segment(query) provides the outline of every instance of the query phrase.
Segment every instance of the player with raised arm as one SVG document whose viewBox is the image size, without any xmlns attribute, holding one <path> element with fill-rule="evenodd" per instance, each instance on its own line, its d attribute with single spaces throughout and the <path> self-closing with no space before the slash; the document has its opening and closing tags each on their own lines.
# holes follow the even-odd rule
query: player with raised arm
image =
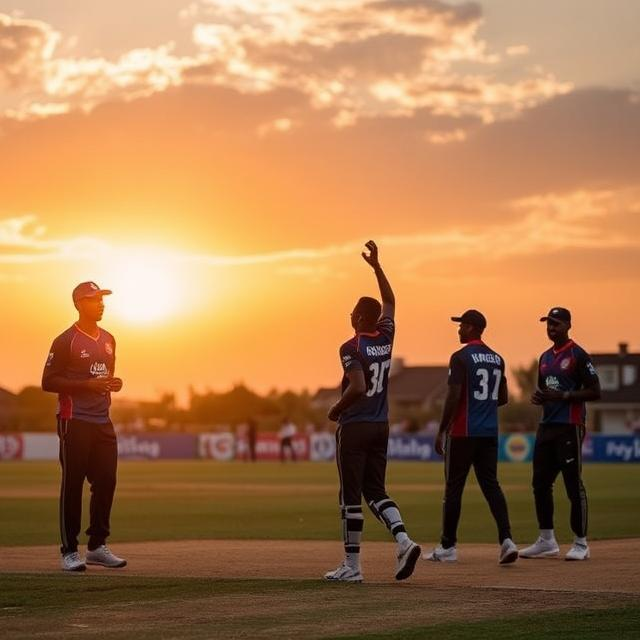
<svg viewBox="0 0 640 640">
<path fill-rule="evenodd" d="M 120 391 L 123 383 L 120 378 L 114 377 L 115 361 L 115 339 L 111 334 L 98 326 L 104 311 L 103 297 L 112 293 L 101 288 L 93 282 L 83 282 L 73 290 L 72 298 L 79 315 L 78 321 L 55 339 L 43 371 L 42 390 L 59 394 L 59 404 L 57 416 L 62 474 L 59 510 L 61 540 L 62 568 L 66 571 L 84 571 L 89 563 L 114 568 L 124 567 L 127 561 L 114 555 L 105 544 L 110 532 L 110 516 L 116 483 L 117 453 L 117 440 L 109 415 L 111 393 Z M 82 494 L 85 478 L 91 486 L 90 525 L 86 532 L 89 537 L 86 561 L 78 554 L 78 537 L 81 527 Z"/>
<path fill-rule="evenodd" d="M 395 577 L 398 581 L 408 578 L 413 572 L 421 551 L 419 546 L 409 538 L 396 503 L 386 494 L 385 483 L 389 431 L 387 389 L 395 327 L 394 321 L 395 296 L 378 260 L 378 248 L 372 240 L 365 244 L 370 253 L 362 252 L 363 259 L 374 269 L 383 304 L 371 297 L 360 297 L 351 314 L 351 323 L 356 335 L 341 346 L 340 356 L 344 374 L 342 382 L 342 397 L 329 411 L 328 418 L 339 423 L 336 433 L 336 458 L 340 483 L 339 498 L 343 528 L 345 559 L 338 568 L 324 575 L 327 580 L 353 582 L 361 582 L 360 545 L 364 520 L 361 503 L 363 496 L 375 516 L 386 526 L 397 542 L 397 561 Z"/>
<path fill-rule="evenodd" d="M 483 342 L 482 336 L 487 324 L 484 315 L 476 310 L 468 310 L 459 317 L 451 317 L 452 321 L 459 323 L 458 335 L 463 347 L 450 357 L 448 391 L 435 447 L 437 454 L 444 455 L 445 469 L 445 489 L 441 543 L 423 557 L 427 560 L 449 562 L 457 560 L 457 529 L 460 516 L 462 495 L 469 471 L 473 467 L 478 482 L 497 525 L 500 548 L 499 564 L 510 564 L 518 559 L 518 549 L 512 540 L 506 500 L 497 478 L 498 436 L 498 407 L 507 403 L 508 395 L 504 359 Z"/>
</svg>

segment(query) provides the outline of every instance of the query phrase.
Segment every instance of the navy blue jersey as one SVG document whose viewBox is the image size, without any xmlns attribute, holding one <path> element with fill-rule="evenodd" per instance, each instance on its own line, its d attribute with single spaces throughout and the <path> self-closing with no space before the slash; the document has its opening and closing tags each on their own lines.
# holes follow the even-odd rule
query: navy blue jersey
<svg viewBox="0 0 640 640">
<path fill-rule="evenodd" d="M 345 374 L 342 380 L 342 394 L 346 389 L 349 383 L 346 373 L 357 367 L 363 370 L 367 389 L 366 394 L 340 414 L 339 423 L 344 424 L 356 422 L 388 422 L 388 404 L 387 397 L 389 372 L 391 364 L 392 348 L 395 329 L 394 321 L 390 318 L 384 316 L 377 324 L 376 331 L 371 333 L 359 333 L 340 347 L 340 355 L 342 366 Z"/>
<path fill-rule="evenodd" d="M 501 356 L 478 339 L 468 343 L 461 349 L 453 354 L 450 360 L 448 385 L 461 385 L 462 389 L 460 402 L 454 415 L 450 433 L 451 437 L 467 437 L 471 436 L 494 437 L 498 435 L 498 401 L 500 385 L 505 378 L 505 365 Z"/>
<path fill-rule="evenodd" d="M 43 388 L 47 389 L 47 383 L 57 376 L 79 381 L 94 378 L 114 376 L 115 364 L 115 341 L 112 335 L 103 329 L 99 329 L 99 336 L 95 338 L 84 332 L 74 324 L 54 340 L 43 373 Z M 90 391 L 79 391 L 68 394 L 59 393 L 58 416 L 63 419 L 74 419 L 98 423 L 109 423 L 110 392 L 98 393 Z"/>
<path fill-rule="evenodd" d="M 557 350 L 552 347 L 541 355 L 539 362 L 538 387 L 542 390 L 548 389 L 565 392 L 575 391 L 589 387 L 598 381 L 597 373 L 587 352 L 570 339 L 564 346 Z M 559 401 L 543 403 L 543 411 L 542 424 L 585 424 L 586 410 L 584 401 L 572 402 Z"/>
</svg>

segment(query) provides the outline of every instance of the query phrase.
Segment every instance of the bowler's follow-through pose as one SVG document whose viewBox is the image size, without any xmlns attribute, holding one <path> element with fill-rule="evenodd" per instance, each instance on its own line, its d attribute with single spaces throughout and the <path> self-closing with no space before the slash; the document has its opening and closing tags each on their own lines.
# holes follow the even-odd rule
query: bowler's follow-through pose
<svg viewBox="0 0 640 640">
<path fill-rule="evenodd" d="M 372 240 L 365 245 L 371 253 L 361 255 L 374 270 L 382 298 L 382 306 L 376 299 L 367 297 L 360 298 L 351 315 L 351 323 L 357 334 L 340 348 L 340 357 L 344 373 L 341 398 L 329 411 L 329 418 L 338 422 L 336 437 L 336 455 L 340 484 L 339 498 L 342 516 L 345 557 L 343 564 L 325 575 L 327 580 L 361 582 L 363 578 L 360 563 L 360 545 L 364 520 L 361 503 L 362 495 L 376 517 L 385 524 L 398 543 L 397 556 L 396 579 L 401 580 L 410 576 L 420 555 L 420 547 L 409 538 L 397 506 L 386 493 L 385 482 L 389 429 L 387 391 L 395 327 L 394 323 L 395 297 L 378 260 L 378 248 Z"/>
<path fill-rule="evenodd" d="M 98 326 L 104 311 L 103 297 L 112 291 L 100 289 L 94 282 L 85 282 L 75 288 L 72 295 L 74 304 L 79 314 L 78 321 L 54 340 L 43 373 L 42 390 L 59 393 L 58 430 L 62 476 L 59 511 L 61 540 L 62 568 L 66 571 L 84 571 L 87 563 L 116 568 L 125 566 L 127 561 L 114 555 L 105 545 L 110 532 L 110 514 L 116 485 L 117 445 L 114 429 L 109 417 L 110 394 L 122 389 L 122 380 L 114 377 L 115 357 L 115 341 L 112 335 Z M 86 532 L 89 537 L 86 561 L 78 554 L 78 537 L 81 527 L 82 494 L 85 477 L 91 486 L 90 525 Z"/>
</svg>

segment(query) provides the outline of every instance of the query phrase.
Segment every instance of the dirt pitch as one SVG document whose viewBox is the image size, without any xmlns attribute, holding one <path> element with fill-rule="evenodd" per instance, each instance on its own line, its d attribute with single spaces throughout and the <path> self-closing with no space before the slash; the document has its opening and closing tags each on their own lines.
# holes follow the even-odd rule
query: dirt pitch
<svg viewBox="0 0 640 640">
<path fill-rule="evenodd" d="M 640 539 L 592 542 L 592 559 L 586 562 L 566 562 L 562 559 L 520 560 L 513 565 L 501 567 L 496 563 L 497 545 L 460 545 L 458 564 L 440 564 L 420 561 L 413 577 L 399 584 L 393 578 L 394 544 L 372 542 L 363 544 L 364 585 L 323 585 L 323 589 L 269 589 L 269 582 L 250 595 L 237 593 L 205 595 L 178 601 L 131 602 L 108 605 L 110 616 L 109 633 L 121 638 L 136 629 L 166 637 L 186 638 L 207 637 L 212 625 L 226 637 L 326 637 L 357 632 L 377 632 L 450 621 L 459 622 L 571 609 L 598 609 L 640 604 Z M 71 580 L 90 578 L 92 586 L 100 575 L 120 576 L 257 580 L 314 580 L 338 564 L 341 555 L 340 542 L 305 541 L 227 541 L 223 540 L 113 544 L 114 551 L 128 558 L 130 565 L 121 571 L 90 567 L 85 575 L 68 575 Z M 0 565 L 1 572 L 60 573 L 55 547 L 3 547 Z M 81 609 L 65 622 L 65 636 L 99 636 L 104 629 Z M 22 618 L 10 637 L 51 637 L 40 621 Z"/>
</svg>

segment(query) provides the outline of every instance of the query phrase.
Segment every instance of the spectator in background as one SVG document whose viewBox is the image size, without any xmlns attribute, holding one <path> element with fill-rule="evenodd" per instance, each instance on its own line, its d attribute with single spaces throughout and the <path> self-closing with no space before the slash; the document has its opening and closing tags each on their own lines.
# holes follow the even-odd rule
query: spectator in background
<svg viewBox="0 0 640 640">
<path fill-rule="evenodd" d="M 297 427 L 287 416 L 282 420 L 282 424 L 278 434 L 280 441 L 280 458 L 281 462 L 286 462 L 286 455 L 285 451 L 288 450 L 291 461 L 296 462 L 296 457 L 293 445 L 293 438 L 297 432 Z"/>
<path fill-rule="evenodd" d="M 255 462 L 257 458 L 256 455 L 257 426 L 256 421 L 250 418 L 247 421 L 247 439 L 249 458 L 252 462 Z"/>
</svg>

